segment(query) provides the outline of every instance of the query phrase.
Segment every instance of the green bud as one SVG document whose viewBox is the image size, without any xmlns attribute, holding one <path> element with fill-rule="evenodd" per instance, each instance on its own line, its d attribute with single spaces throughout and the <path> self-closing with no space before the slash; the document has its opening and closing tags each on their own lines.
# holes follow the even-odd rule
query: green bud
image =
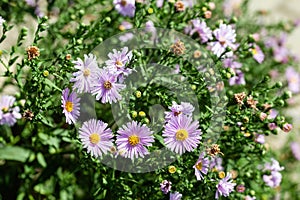
<svg viewBox="0 0 300 200">
<path fill-rule="evenodd" d="M 139 91 L 136 91 L 135 94 L 136 98 L 140 98 L 142 95 L 143 94 Z"/>
<path fill-rule="evenodd" d="M 285 91 L 283 95 L 284 100 L 285 99 L 288 99 L 292 97 L 292 92 L 290 91 Z"/>
<path fill-rule="evenodd" d="M 131 114 L 132 117 L 135 118 L 137 117 L 138 113 L 136 111 L 132 111 Z"/>
<path fill-rule="evenodd" d="M 141 111 L 138 113 L 140 117 L 146 117 L 146 113 L 143 111 Z"/>
<path fill-rule="evenodd" d="M 78 39 L 76 40 L 77 44 L 81 45 L 83 41 L 81 40 L 83 39 Z"/>
<path fill-rule="evenodd" d="M 105 20 L 106 21 L 109 23 L 111 22 L 111 18 L 110 17 L 106 17 Z"/>
<path fill-rule="evenodd" d="M 275 87 L 280 88 L 283 86 L 282 81 L 281 83 L 280 81 L 276 83 L 275 86 Z"/>
<path fill-rule="evenodd" d="M 254 190 L 250 190 L 250 194 L 253 196 L 255 196 L 255 191 Z"/>
<path fill-rule="evenodd" d="M 196 85 L 191 85 L 191 89 L 194 90 L 198 89 L 197 88 Z"/>
</svg>

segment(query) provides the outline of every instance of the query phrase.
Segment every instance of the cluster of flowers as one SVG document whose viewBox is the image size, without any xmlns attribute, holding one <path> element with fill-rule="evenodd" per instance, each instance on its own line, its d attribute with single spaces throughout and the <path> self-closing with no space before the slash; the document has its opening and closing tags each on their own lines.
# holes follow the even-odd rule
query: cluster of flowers
<svg viewBox="0 0 300 200">
<path fill-rule="evenodd" d="M 264 167 L 264 171 L 269 173 L 264 175 L 263 174 L 263 179 L 266 184 L 267 185 L 274 188 L 279 186 L 281 182 L 282 178 L 282 176 L 280 172 L 281 171 L 285 168 L 283 167 L 281 167 L 278 161 L 273 158 L 272 158 L 270 163 L 266 163 Z"/>
<path fill-rule="evenodd" d="M 216 191 L 215 195 L 215 199 L 217 199 L 221 196 L 228 197 L 230 193 L 234 191 L 234 187 L 236 186 L 236 183 L 232 183 L 232 175 L 233 174 L 229 173 L 225 177 L 225 172 L 223 171 L 222 162 L 222 158 L 215 156 L 211 155 L 210 157 L 206 156 L 206 152 L 202 152 L 199 157 L 197 161 L 193 167 L 195 170 L 195 175 L 197 180 L 200 181 L 204 179 L 203 175 L 207 175 L 207 174 L 209 170 L 214 171 L 219 171 L 219 176 L 221 179 L 216 185 L 217 190 Z M 160 185 L 160 189 L 164 194 L 168 194 L 171 190 L 172 184 L 173 183 L 167 180 L 164 180 Z M 177 194 L 177 199 L 181 199 L 182 195 L 180 193 L 176 192 L 174 193 L 170 193 L 170 200 L 174 199 L 174 195 Z M 237 186 L 237 191 L 242 192 L 240 188 L 245 186 L 242 185 Z"/>
<path fill-rule="evenodd" d="M 18 106 L 14 106 L 15 100 L 16 100 L 15 97 L 6 95 L 5 95 L 0 98 L 0 125 L 4 125 L 13 126 L 17 121 L 17 119 L 19 119 L 22 117 L 20 113 L 20 109 Z"/>
</svg>

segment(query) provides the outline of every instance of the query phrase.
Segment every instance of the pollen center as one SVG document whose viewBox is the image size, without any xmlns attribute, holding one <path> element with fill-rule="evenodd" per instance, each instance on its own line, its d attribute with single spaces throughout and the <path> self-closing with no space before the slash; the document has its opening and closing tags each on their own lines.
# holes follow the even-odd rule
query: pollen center
<svg viewBox="0 0 300 200">
<path fill-rule="evenodd" d="M 107 81 L 105 81 L 104 84 L 104 88 L 107 89 L 111 89 L 112 87 L 112 86 L 111 82 Z"/>
<path fill-rule="evenodd" d="M 187 137 L 188 139 L 188 132 L 184 129 L 179 129 L 176 133 L 176 140 L 180 141 L 184 141 Z"/>
<path fill-rule="evenodd" d="M 140 142 L 140 140 L 138 136 L 136 135 L 131 135 L 130 137 L 129 135 L 128 141 L 130 145 L 135 146 Z"/>
<path fill-rule="evenodd" d="M 92 144 L 96 144 L 100 141 L 100 137 L 99 134 L 95 133 L 92 133 L 89 137 L 89 139 Z"/>
<path fill-rule="evenodd" d="M 255 55 L 258 53 L 256 49 L 252 49 L 252 54 Z"/>
<path fill-rule="evenodd" d="M 72 112 L 73 110 L 73 103 L 71 101 L 67 101 L 65 105 L 65 109 L 69 112 Z"/>
<path fill-rule="evenodd" d="M 202 162 L 199 162 L 196 166 L 196 167 L 198 170 L 202 170 Z"/>
<path fill-rule="evenodd" d="M 6 112 L 10 109 L 7 107 L 3 107 L 2 110 L 4 112 Z"/>
<path fill-rule="evenodd" d="M 86 68 L 88 69 L 84 69 L 83 74 L 85 77 L 86 77 L 90 75 L 90 69 Z"/>
<path fill-rule="evenodd" d="M 297 76 L 292 76 L 289 81 L 291 83 L 297 83 L 299 79 L 298 78 Z"/>
<path fill-rule="evenodd" d="M 118 66 L 116 67 L 122 67 L 123 65 L 122 61 L 117 60 L 115 64 Z"/>
<path fill-rule="evenodd" d="M 225 38 L 221 37 L 219 40 L 220 44 L 223 46 L 226 42 Z"/>
<path fill-rule="evenodd" d="M 123 6 L 126 6 L 127 5 L 127 1 L 125 0 L 121 0 L 120 4 Z"/>
</svg>

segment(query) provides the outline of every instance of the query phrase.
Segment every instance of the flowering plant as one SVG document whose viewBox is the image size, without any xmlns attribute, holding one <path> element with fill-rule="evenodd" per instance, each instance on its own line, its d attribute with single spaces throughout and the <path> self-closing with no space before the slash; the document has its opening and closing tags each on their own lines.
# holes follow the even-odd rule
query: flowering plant
<svg viewBox="0 0 300 200">
<path fill-rule="evenodd" d="M 297 58 L 286 48 L 286 35 L 297 25 L 291 22 L 268 25 L 255 20 L 247 10 L 248 1 L 238 1 L 228 0 L 224 2 L 211 0 L 145 1 L 124 0 L 102 1 L 90 0 L 86 1 L 50 0 L 43 2 L 34 0 L 14 1 L 1 2 L 0 36 L 1 54 L 0 61 L 2 82 L 0 104 L 0 167 L 3 175 L 0 180 L 0 197 L 4 199 L 200 199 L 269 199 L 279 195 L 292 199 L 298 198 L 299 189 L 297 183 L 289 180 L 288 165 L 300 157 L 298 143 L 292 142 L 290 151 L 280 157 L 266 142 L 266 136 L 289 133 L 293 128 L 290 117 L 284 117 L 283 109 L 292 103 L 292 93 L 297 94 L 300 90 L 300 75 L 293 66 L 297 66 Z M 30 21 L 33 29 L 23 24 Z"/>
</svg>

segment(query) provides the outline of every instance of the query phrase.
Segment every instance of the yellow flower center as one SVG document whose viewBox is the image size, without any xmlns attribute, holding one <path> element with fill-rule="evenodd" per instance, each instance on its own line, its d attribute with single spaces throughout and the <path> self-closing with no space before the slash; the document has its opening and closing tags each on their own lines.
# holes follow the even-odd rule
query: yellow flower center
<svg viewBox="0 0 300 200">
<path fill-rule="evenodd" d="M 65 105 L 65 109 L 69 112 L 72 112 L 73 110 L 73 103 L 71 101 L 67 101 Z"/>
<path fill-rule="evenodd" d="M 131 135 L 130 137 L 129 135 L 128 141 L 130 145 L 135 146 L 140 142 L 140 140 L 138 136 L 136 135 Z"/>
<path fill-rule="evenodd" d="M 219 41 L 222 46 L 226 43 L 226 39 L 222 37 L 220 37 Z"/>
<path fill-rule="evenodd" d="M 90 69 L 86 68 L 88 69 L 84 69 L 83 74 L 85 77 L 86 77 L 90 75 Z"/>
<path fill-rule="evenodd" d="M 104 88 L 109 90 L 110 89 L 112 88 L 112 84 L 108 81 L 105 81 L 104 84 Z"/>
<path fill-rule="evenodd" d="M 123 65 L 122 61 L 117 60 L 115 64 L 118 66 L 116 67 L 122 67 Z"/>
<path fill-rule="evenodd" d="M 168 170 L 170 174 L 171 173 L 172 174 L 176 172 L 176 167 L 174 166 L 169 166 Z"/>
<path fill-rule="evenodd" d="M 89 137 L 89 139 L 92 144 L 96 144 L 100 141 L 100 137 L 99 134 L 95 133 L 92 133 Z"/>
<path fill-rule="evenodd" d="M 203 167 L 202 162 L 199 162 L 196 166 L 196 167 L 198 170 L 202 170 L 202 165 Z"/>
<path fill-rule="evenodd" d="M 226 175 L 224 171 L 222 171 L 218 173 L 219 178 L 223 179 L 225 176 Z"/>
<path fill-rule="evenodd" d="M 180 141 L 184 141 L 187 137 L 188 139 L 188 135 L 189 135 L 187 131 L 184 129 L 179 129 L 176 133 L 176 140 Z"/>
<path fill-rule="evenodd" d="M 297 83 L 299 79 L 298 78 L 297 76 L 292 76 L 290 79 L 290 83 Z"/>
<path fill-rule="evenodd" d="M 256 48 L 252 49 L 252 54 L 255 55 L 258 53 L 256 49 L 254 49 Z"/>
<path fill-rule="evenodd" d="M 10 109 L 7 107 L 3 107 L 2 110 L 4 112 L 6 112 Z"/>
</svg>

